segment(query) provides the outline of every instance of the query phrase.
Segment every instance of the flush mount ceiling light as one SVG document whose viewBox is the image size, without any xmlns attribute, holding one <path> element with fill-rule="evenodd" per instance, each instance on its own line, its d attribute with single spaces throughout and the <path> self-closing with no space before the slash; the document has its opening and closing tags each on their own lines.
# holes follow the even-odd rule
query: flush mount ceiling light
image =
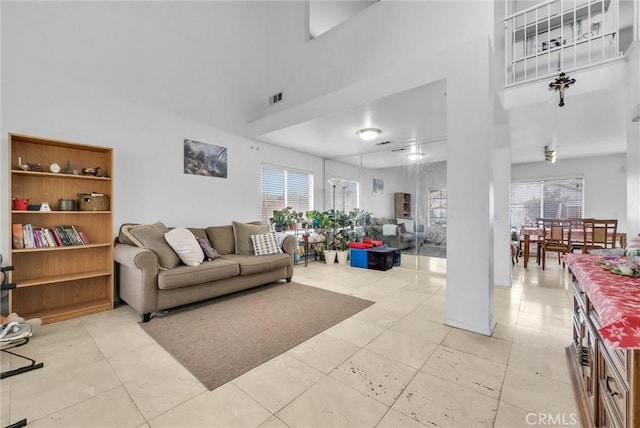
<svg viewBox="0 0 640 428">
<path fill-rule="evenodd" d="M 356 133 L 361 139 L 365 141 L 369 141 L 373 140 L 378 137 L 381 133 L 382 132 L 380 129 L 374 128 L 365 128 L 358 130 Z"/>
<path fill-rule="evenodd" d="M 545 146 L 544 150 L 545 156 L 545 160 L 551 163 L 555 163 L 556 159 L 556 151 L 549 148 L 549 146 Z"/>
</svg>

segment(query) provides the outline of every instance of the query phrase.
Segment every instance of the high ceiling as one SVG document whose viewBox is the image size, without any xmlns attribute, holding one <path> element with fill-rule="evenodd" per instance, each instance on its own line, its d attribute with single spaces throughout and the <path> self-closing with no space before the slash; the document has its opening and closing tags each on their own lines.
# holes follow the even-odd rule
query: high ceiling
<svg viewBox="0 0 640 428">
<path fill-rule="evenodd" d="M 252 137 L 265 142 L 329 159 L 335 159 L 372 169 L 405 165 L 415 162 L 407 157 L 408 152 L 417 150 L 425 155 L 421 162 L 446 161 L 447 151 L 446 131 L 448 120 L 456 121 L 446 115 L 446 82 L 442 80 L 359 105 L 355 102 L 356 107 L 333 111 L 327 109 L 320 117 L 287 125 Z M 558 160 L 581 157 L 606 155 L 626 152 L 626 122 L 629 117 L 626 104 L 625 86 L 616 81 L 616 73 L 610 74 L 601 68 L 599 74 L 581 77 L 575 88 L 568 89 L 565 107 L 558 107 L 558 94 L 548 90 L 546 81 L 523 85 L 524 91 L 511 96 L 518 100 L 506 111 L 512 164 L 544 161 L 544 147 L 549 146 L 557 151 Z M 340 23 L 378 0 L 312 0 L 310 4 L 310 31 L 313 37 Z M 357 137 L 356 130 L 372 126 L 383 131 L 375 141 L 364 142 Z M 631 13 L 627 10 L 621 14 L 620 28 L 632 28 Z M 631 8 L 631 2 L 624 2 L 622 7 Z"/>
<path fill-rule="evenodd" d="M 355 108 L 334 112 L 315 119 L 293 125 L 267 133 L 257 137 L 261 141 L 330 159 L 341 159 L 346 162 L 359 165 L 362 153 L 362 166 L 372 169 L 410 164 L 414 162 L 407 157 L 408 152 L 414 149 L 416 142 L 420 145 L 419 151 L 425 154 L 421 162 L 433 162 L 446 160 L 446 81 L 439 81 L 410 90 L 395 94 Z M 510 132 L 510 142 L 512 163 L 538 162 L 544 160 L 544 145 L 550 145 L 558 151 L 558 160 L 579 157 L 624 153 L 626 149 L 626 108 L 624 88 L 584 93 L 568 94 L 565 107 L 557 107 L 557 94 L 550 92 L 544 95 L 545 102 L 539 102 L 510 109 L 507 113 Z M 356 135 L 356 131 L 365 127 L 375 127 L 382 130 L 382 134 L 373 142 L 364 142 Z M 383 145 L 377 144 L 386 141 L 391 143 Z"/>
</svg>

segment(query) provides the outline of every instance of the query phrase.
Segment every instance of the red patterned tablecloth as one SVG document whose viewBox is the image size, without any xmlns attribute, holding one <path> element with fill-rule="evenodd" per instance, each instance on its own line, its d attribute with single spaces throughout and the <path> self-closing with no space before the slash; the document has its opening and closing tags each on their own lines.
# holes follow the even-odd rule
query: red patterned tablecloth
<svg viewBox="0 0 640 428">
<path fill-rule="evenodd" d="M 606 270 L 597 261 L 601 258 L 596 255 L 574 254 L 566 254 L 562 258 L 582 287 L 598 314 L 601 325 L 600 334 L 615 347 L 627 349 L 640 348 L 640 278 L 617 275 Z"/>
</svg>

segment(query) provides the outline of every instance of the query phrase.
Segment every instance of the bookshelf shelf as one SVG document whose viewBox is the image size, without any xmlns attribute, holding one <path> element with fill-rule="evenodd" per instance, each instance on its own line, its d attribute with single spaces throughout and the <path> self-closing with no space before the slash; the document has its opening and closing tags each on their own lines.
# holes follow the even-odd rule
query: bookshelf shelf
<svg viewBox="0 0 640 428">
<path fill-rule="evenodd" d="M 10 292 L 9 301 L 10 312 L 15 312 L 26 318 L 38 317 L 49 323 L 113 309 L 113 213 L 110 209 L 102 211 L 58 211 L 58 200 L 77 200 L 79 194 L 99 193 L 109 197 L 113 204 L 113 149 L 44 138 L 9 133 L 9 176 L 11 196 L 21 199 L 28 199 L 29 204 L 38 205 L 47 201 L 53 211 L 9 210 L 10 225 L 12 230 L 10 261 L 14 267 L 10 280 L 18 285 Z M 99 167 L 100 176 L 17 170 L 19 161 L 37 164 L 47 171 L 51 164 L 70 165 L 75 169 Z M 24 235 L 34 237 L 30 230 L 39 233 L 40 241 L 36 244 L 29 242 L 35 248 L 20 248 L 28 243 Z M 66 233 L 68 240 L 61 239 L 62 228 Z M 85 235 L 86 240 L 77 239 L 79 235 Z"/>
<path fill-rule="evenodd" d="M 17 254 L 21 253 L 36 252 L 56 251 L 77 250 L 81 250 L 91 248 L 109 247 L 113 244 L 109 243 L 98 243 L 83 245 L 72 245 L 53 247 L 28 248 L 18 249 L 13 249 L 12 251 Z"/>
</svg>

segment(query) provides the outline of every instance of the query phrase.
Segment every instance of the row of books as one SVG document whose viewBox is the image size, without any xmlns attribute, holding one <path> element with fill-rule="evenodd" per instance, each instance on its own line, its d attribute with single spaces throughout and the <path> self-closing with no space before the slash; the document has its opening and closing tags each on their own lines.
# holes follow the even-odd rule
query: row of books
<svg viewBox="0 0 640 428">
<path fill-rule="evenodd" d="M 49 227 L 35 227 L 30 224 L 12 224 L 12 240 L 14 249 L 29 248 L 39 248 L 69 246 L 80 245 L 85 245 L 90 243 L 86 234 L 78 229 L 73 225 L 65 225 Z"/>
</svg>

